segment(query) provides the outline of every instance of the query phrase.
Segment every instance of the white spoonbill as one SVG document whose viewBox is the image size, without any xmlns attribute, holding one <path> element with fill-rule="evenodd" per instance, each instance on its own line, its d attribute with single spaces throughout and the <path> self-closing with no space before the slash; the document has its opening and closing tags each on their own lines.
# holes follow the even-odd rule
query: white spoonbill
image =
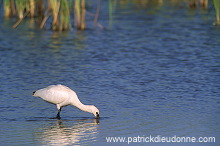
<svg viewBox="0 0 220 146">
<path fill-rule="evenodd" d="M 57 106 L 58 112 L 56 118 L 60 120 L 60 116 L 61 108 L 68 105 L 72 105 L 80 109 L 80 110 L 94 114 L 95 118 L 99 118 L 99 110 L 93 105 L 86 105 L 82 104 L 78 98 L 77 94 L 72 90 L 68 87 L 63 85 L 58 84 L 60 85 L 51 85 L 47 87 L 33 92 L 33 96 L 40 97 L 44 100 Z"/>
</svg>

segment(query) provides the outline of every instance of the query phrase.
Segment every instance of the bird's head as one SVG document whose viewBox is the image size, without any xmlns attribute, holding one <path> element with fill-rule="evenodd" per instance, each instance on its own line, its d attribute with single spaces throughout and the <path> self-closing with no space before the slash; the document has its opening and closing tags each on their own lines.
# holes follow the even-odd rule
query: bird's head
<svg viewBox="0 0 220 146">
<path fill-rule="evenodd" d="M 91 112 L 95 117 L 97 120 L 100 116 L 100 113 L 98 109 L 93 105 L 91 105 L 91 109 L 90 107 Z"/>
</svg>

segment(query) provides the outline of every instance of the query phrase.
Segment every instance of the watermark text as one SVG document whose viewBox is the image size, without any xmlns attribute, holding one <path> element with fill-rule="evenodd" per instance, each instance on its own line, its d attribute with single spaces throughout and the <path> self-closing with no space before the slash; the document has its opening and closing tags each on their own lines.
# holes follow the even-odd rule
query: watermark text
<svg viewBox="0 0 220 146">
<path fill-rule="evenodd" d="M 106 137 L 106 142 L 111 143 L 129 143 L 127 144 L 134 143 L 160 143 L 158 142 L 165 143 L 182 143 L 186 142 L 191 143 L 214 143 L 216 139 L 214 138 L 216 137 L 180 137 L 175 135 L 171 137 L 163 136 L 159 135 L 155 136 L 148 135 L 150 136 L 145 136 L 127 137 Z"/>
</svg>

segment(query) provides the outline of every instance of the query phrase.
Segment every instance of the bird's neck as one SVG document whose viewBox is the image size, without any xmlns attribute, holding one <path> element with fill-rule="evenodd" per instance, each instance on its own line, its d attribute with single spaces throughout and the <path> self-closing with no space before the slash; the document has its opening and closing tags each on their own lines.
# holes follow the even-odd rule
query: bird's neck
<svg viewBox="0 0 220 146">
<path fill-rule="evenodd" d="M 76 103 L 76 100 L 72 102 L 72 105 L 78 108 L 83 111 L 92 113 L 92 111 L 90 109 L 90 105 L 86 105 L 80 102 L 79 99 Z"/>
<path fill-rule="evenodd" d="M 90 112 L 88 106 L 89 108 L 89 105 L 85 105 L 81 103 L 82 104 L 80 104 L 77 106 L 76 107 L 83 111 L 88 112 Z"/>
</svg>

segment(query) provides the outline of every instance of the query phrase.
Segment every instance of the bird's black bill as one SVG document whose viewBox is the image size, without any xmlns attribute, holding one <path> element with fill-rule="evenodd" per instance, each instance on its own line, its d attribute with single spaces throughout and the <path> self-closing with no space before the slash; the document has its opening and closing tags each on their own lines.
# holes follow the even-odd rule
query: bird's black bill
<svg viewBox="0 0 220 146">
<path fill-rule="evenodd" d="M 96 117 L 94 118 L 98 119 L 101 117 L 99 115 L 96 111 Z"/>
</svg>

